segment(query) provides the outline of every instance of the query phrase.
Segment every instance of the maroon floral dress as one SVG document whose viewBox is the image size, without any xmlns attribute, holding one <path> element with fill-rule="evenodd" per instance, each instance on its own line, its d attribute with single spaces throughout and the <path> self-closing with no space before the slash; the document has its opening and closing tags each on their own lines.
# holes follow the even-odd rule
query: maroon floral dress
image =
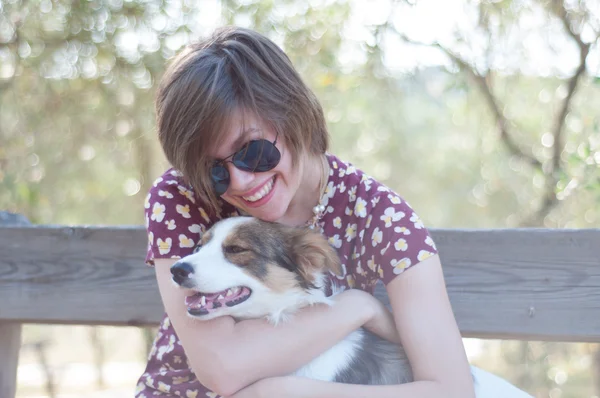
<svg viewBox="0 0 600 398">
<path fill-rule="evenodd" d="M 434 242 L 419 217 L 401 197 L 348 163 L 328 154 L 330 173 L 327 187 L 321 201 L 326 210 L 319 223 L 322 232 L 337 251 L 343 263 L 343 277 L 330 276 L 329 291 L 358 288 L 372 293 L 378 279 L 386 284 L 406 269 L 437 253 Z M 196 198 L 191 187 L 183 182 L 182 174 L 171 168 L 156 180 L 145 201 L 146 224 L 148 235 L 147 265 L 153 266 L 155 258 L 180 258 L 191 253 L 204 231 L 219 219 L 241 214 L 233 207 L 224 201 L 218 214 L 210 214 Z M 159 329 L 144 372 L 139 379 L 136 391 L 136 398 L 159 396 L 175 396 L 188 398 L 205 397 L 215 398 L 219 396 L 200 384 L 189 366 L 182 346 L 166 314 Z"/>
</svg>

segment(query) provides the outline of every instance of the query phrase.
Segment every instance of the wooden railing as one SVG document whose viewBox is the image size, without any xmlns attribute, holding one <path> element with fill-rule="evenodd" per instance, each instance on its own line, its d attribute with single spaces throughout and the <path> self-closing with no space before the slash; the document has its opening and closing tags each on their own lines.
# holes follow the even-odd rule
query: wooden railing
<svg viewBox="0 0 600 398">
<path fill-rule="evenodd" d="M 454 311 L 464 337 L 587 342 L 600 342 L 600 230 L 497 229 L 493 230 L 450 230 L 432 229 L 431 232 L 440 252 L 447 284 Z M 21 325 L 27 323 L 108 325 L 156 325 L 164 312 L 153 271 L 144 265 L 146 237 L 142 227 L 82 227 L 27 225 L 26 219 L 0 212 L 0 397 L 13 397 L 16 389 L 16 373 L 20 344 Z M 377 289 L 377 296 L 386 302 L 385 290 Z"/>
</svg>

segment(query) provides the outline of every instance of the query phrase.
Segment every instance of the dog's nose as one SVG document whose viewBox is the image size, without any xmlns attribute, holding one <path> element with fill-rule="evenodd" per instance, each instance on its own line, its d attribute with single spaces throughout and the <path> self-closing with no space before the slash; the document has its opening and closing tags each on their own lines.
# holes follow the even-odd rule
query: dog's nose
<svg viewBox="0 0 600 398">
<path fill-rule="evenodd" d="M 186 262 L 177 262 L 171 267 L 171 271 L 173 279 L 176 283 L 181 284 L 188 278 L 190 274 L 193 274 L 193 266 Z"/>
</svg>

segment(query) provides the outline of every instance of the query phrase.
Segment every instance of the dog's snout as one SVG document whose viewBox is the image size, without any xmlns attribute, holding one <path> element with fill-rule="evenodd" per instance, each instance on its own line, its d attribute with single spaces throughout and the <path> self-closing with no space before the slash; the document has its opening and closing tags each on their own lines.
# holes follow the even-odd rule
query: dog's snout
<svg viewBox="0 0 600 398">
<path fill-rule="evenodd" d="M 177 284 L 182 284 L 189 278 L 190 274 L 193 274 L 193 266 L 186 262 L 178 262 L 171 267 L 171 271 L 173 279 Z"/>
</svg>

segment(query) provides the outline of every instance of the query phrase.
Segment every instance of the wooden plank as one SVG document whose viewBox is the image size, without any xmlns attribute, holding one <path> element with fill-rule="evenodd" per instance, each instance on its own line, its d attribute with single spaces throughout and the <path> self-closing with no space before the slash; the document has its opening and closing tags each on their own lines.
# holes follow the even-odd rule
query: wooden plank
<svg viewBox="0 0 600 398">
<path fill-rule="evenodd" d="M 22 325 L 19 323 L 6 321 L 1 318 L 2 313 L 0 310 L 0 397 L 4 397 L 11 398 L 16 396 L 17 382 L 17 372 L 21 342 Z M 27 219 L 23 216 L 6 212 L 0 212 L 0 226 L 5 225 L 24 225 L 29 223 Z M 0 290 L 2 289 L 2 285 L 0 281 Z"/>
<path fill-rule="evenodd" d="M 144 264 L 146 237 L 142 228 L 136 227 L 129 228 L 47 227 L 8 227 L 0 230 L 0 318 L 28 322 L 66 324 L 145 325 L 158 323 L 163 312 L 154 272 Z"/>
<path fill-rule="evenodd" d="M 451 300 L 462 332 L 466 337 L 517 338 L 543 340 L 600 341 L 600 230 L 545 230 L 541 229 L 497 230 L 433 230 L 432 234 L 440 250 Z M 153 272 L 143 264 L 146 240 L 143 227 L 121 228 L 7 227 L 0 230 L 0 318 L 29 322 L 107 324 L 153 324 L 159 321 L 163 312 Z"/>
<path fill-rule="evenodd" d="M 433 230 L 432 235 L 440 251 L 451 301 L 461 330 L 466 337 L 566 341 L 600 341 L 600 230 L 563 230 L 519 229 L 515 230 Z M 385 293 L 381 287 L 377 295 L 385 300 Z"/>
</svg>

